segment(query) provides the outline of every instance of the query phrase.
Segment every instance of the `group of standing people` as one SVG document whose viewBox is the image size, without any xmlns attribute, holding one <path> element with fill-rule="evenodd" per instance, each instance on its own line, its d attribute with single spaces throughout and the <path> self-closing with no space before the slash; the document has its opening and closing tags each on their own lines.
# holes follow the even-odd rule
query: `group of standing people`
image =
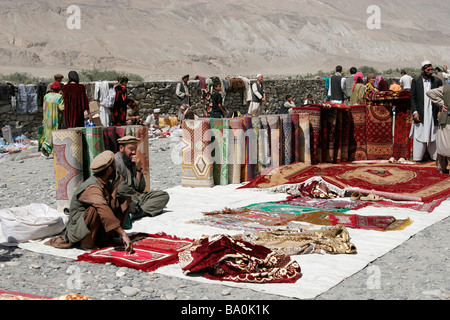
<svg viewBox="0 0 450 320">
<path fill-rule="evenodd" d="M 376 76 L 373 72 L 365 76 L 362 72 L 358 72 L 357 67 L 350 67 L 350 77 L 344 77 L 342 74 L 342 66 L 337 66 L 334 73 L 330 78 L 328 91 L 328 95 L 332 103 L 344 103 L 350 105 L 356 105 L 365 104 L 371 99 L 374 92 L 381 91 L 393 91 L 410 90 L 412 77 L 407 75 L 406 71 L 402 70 L 402 76 L 400 79 L 400 85 L 394 80 L 389 84 L 382 75 Z"/>
<path fill-rule="evenodd" d="M 47 156 L 53 153 L 52 131 L 55 130 L 67 128 L 84 127 L 85 111 L 87 112 L 90 120 L 93 118 L 89 113 L 89 104 L 85 86 L 79 83 L 79 74 L 75 71 L 70 71 L 68 75 L 68 82 L 64 86 L 62 82 L 64 76 L 60 74 L 54 76 L 54 82 L 47 87 L 47 93 L 44 97 L 43 102 L 43 115 L 44 137 L 42 144 L 42 153 Z"/>
<path fill-rule="evenodd" d="M 53 150 L 52 135 L 52 130 L 81 127 L 85 126 L 85 114 L 91 122 L 92 116 L 89 109 L 89 103 L 85 86 L 80 83 L 79 74 L 75 71 L 68 72 L 68 82 L 64 85 L 62 81 L 64 77 L 61 73 L 54 76 L 54 82 L 48 85 L 46 94 L 43 100 L 43 120 L 44 132 L 42 144 L 42 153 L 47 156 L 52 154 Z M 125 75 L 118 79 L 118 83 L 114 87 L 115 96 L 111 114 L 111 122 L 113 126 L 123 126 L 133 124 L 142 124 L 140 117 L 136 113 L 139 107 L 139 102 L 131 99 L 127 95 L 127 85 L 129 81 Z"/>
</svg>

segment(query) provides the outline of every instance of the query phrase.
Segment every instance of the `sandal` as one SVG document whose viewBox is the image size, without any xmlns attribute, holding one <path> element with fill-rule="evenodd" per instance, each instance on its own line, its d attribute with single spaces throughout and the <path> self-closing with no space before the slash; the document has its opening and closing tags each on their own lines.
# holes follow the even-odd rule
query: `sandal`
<svg viewBox="0 0 450 320">
<path fill-rule="evenodd" d="M 354 201 L 355 201 L 361 198 L 362 196 L 363 195 L 359 192 L 355 192 L 351 194 L 350 199 Z"/>
<path fill-rule="evenodd" d="M 372 193 L 368 195 L 363 197 L 360 197 L 360 200 L 367 201 L 376 201 L 383 200 L 384 198 L 379 196 Z"/>
</svg>

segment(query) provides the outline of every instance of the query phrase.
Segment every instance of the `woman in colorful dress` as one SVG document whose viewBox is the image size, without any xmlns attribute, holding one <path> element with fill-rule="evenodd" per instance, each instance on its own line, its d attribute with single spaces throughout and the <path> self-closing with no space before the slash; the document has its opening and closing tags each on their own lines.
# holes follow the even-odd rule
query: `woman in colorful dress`
<svg viewBox="0 0 450 320">
<path fill-rule="evenodd" d="M 44 96 L 43 103 L 43 115 L 44 137 L 42 144 L 42 151 L 43 155 L 48 156 L 52 154 L 53 150 L 52 131 L 55 130 L 60 129 L 62 124 L 62 113 L 64 110 L 64 101 L 62 95 L 59 93 L 61 88 L 61 84 L 56 81 L 51 84 L 50 88 L 52 91 L 48 93 Z"/>
<path fill-rule="evenodd" d="M 376 89 L 374 84 L 376 79 L 375 74 L 369 74 L 367 77 L 367 83 L 365 86 L 365 97 L 366 103 L 371 100 L 372 100 L 372 96 L 374 92 L 378 91 L 378 89 Z"/>
<path fill-rule="evenodd" d="M 112 122 L 113 126 L 127 126 L 127 107 L 134 104 L 138 106 L 139 102 L 128 98 L 127 95 L 127 89 L 126 87 L 128 83 L 128 78 L 125 76 L 123 76 L 118 79 L 119 83 L 114 86 L 114 88 L 116 91 L 116 95 L 114 104 L 112 108 Z"/>
</svg>

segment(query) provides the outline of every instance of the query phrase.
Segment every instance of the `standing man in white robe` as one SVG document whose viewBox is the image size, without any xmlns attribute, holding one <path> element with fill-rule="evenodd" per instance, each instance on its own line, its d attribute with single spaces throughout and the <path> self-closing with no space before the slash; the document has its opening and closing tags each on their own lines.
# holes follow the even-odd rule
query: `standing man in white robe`
<svg viewBox="0 0 450 320">
<path fill-rule="evenodd" d="M 433 67 L 430 61 L 422 61 L 421 75 L 412 80 L 411 91 L 411 110 L 413 114 L 413 122 L 411 130 L 411 134 L 413 137 L 413 160 L 418 162 L 423 160 L 426 151 L 428 151 L 431 159 L 435 162 L 437 155 L 436 139 L 437 133 L 437 116 L 439 109 L 426 94 L 427 91 L 442 86 L 442 81 L 438 78 L 433 76 Z"/>
</svg>

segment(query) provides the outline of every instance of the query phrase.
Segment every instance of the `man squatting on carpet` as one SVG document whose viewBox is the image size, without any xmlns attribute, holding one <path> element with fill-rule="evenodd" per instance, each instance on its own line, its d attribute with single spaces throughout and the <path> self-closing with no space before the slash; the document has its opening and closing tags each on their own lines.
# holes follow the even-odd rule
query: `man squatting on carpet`
<svg viewBox="0 0 450 320">
<path fill-rule="evenodd" d="M 64 235 L 52 238 L 45 244 L 59 248 L 69 248 L 75 245 L 87 250 L 97 247 L 104 247 L 111 244 L 116 236 L 121 236 L 126 252 L 132 252 L 132 245 L 129 237 L 122 227 L 132 206 L 136 211 L 140 204 L 133 204 L 133 199 L 141 196 L 136 192 L 132 192 L 128 182 L 121 174 L 121 169 L 117 166 L 114 153 L 110 151 L 104 151 L 93 159 L 90 168 L 93 174 L 76 191 L 71 200 L 69 214 L 69 218 Z M 150 196 L 148 201 L 143 201 L 146 207 L 151 207 L 151 216 L 162 212 L 169 199 L 168 193 L 158 190 L 156 196 Z M 144 177 L 136 177 L 131 181 L 138 181 L 139 186 L 145 186 Z M 141 166 L 133 163 L 132 168 L 138 167 L 141 171 Z M 126 193 L 119 193 L 120 189 Z M 134 142 L 129 145 L 138 144 Z M 139 182 L 144 179 L 144 183 Z"/>
</svg>

